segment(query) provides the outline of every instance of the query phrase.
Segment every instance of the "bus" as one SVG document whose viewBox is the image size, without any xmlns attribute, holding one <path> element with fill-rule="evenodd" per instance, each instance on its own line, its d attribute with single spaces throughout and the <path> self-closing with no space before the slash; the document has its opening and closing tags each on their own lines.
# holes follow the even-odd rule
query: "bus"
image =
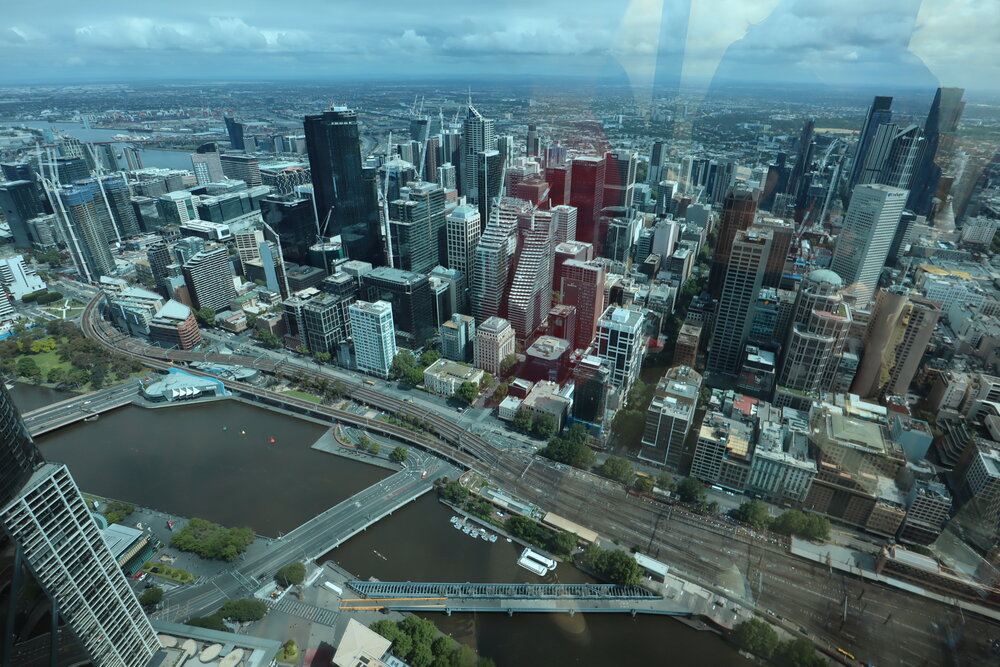
<svg viewBox="0 0 1000 667">
<path fill-rule="evenodd" d="M 838 647 L 837 652 L 843 655 L 853 661 L 857 659 L 855 656 L 849 652 L 843 649 Z"/>
</svg>

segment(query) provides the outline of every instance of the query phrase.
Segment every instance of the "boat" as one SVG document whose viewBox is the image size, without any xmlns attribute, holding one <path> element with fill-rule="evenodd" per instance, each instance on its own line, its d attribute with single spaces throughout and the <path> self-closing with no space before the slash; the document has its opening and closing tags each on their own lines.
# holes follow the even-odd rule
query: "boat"
<svg viewBox="0 0 1000 667">
<path fill-rule="evenodd" d="M 522 553 L 522 556 L 518 559 L 517 564 L 522 567 L 534 573 L 539 576 L 543 576 L 548 573 L 548 569 L 539 563 L 530 558 L 525 557 Z"/>
<path fill-rule="evenodd" d="M 97 414 L 93 414 L 88 416 L 83 419 L 84 422 L 94 422 L 98 420 L 99 419 L 99 415 Z"/>
<path fill-rule="evenodd" d="M 530 560 L 542 568 L 547 572 L 554 570 L 557 566 L 557 562 L 538 553 L 529 548 L 525 548 L 521 555 L 521 560 Z"/>
<path fill-rule="evenodd" d="M 376 550 L 373 550 L 373 553 L 377 556 L 383 560 L 387 561 L 388 560 L 386 557 Z"/>
</svg>

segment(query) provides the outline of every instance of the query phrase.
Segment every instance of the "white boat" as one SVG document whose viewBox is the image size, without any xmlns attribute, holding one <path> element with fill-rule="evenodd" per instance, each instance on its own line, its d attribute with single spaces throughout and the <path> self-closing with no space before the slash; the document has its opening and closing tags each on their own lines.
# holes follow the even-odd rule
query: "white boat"
<svg viewBox="0 0 1000 667">
<path fill-rule="evenodd" d="M 547 570 L 545 571 L 550 571 L 555 569 L 557 565 L 556 561 L 550 558 L 548 558 L 526 547 L 521 556 L 522 559 L 528 559 L 533 561 Z"/>
<path fill-rule="evenodd" d="M 518 565 L 534 573 L 539 576 L 544 576 L 548 572 L 547 568 L 535 561 L 522 555 L 517 562 Z"/>
</svg>

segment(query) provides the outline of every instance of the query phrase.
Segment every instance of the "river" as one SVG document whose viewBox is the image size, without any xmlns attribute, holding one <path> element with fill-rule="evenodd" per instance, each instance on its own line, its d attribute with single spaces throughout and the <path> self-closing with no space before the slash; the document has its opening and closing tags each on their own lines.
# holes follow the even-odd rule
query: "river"
<svg viewBox="0 0 1000 667">
<path fill-rule="evenodd" d="M 260 534 L 273 535 L 286 530 L 387 475 L 387 471 L 308 449 L 323 430 L 318 425 L 232 401 L 151 410 L 129 407 L 104 415 L 96 422 L 75 425 L 38 439 L 45 458 L 67 463 L 83 490 L 178 514 L 200 516 L 231 525 L 250 525 Z M 427 616 L 442 629 L 494 659 L 498 665 L 748 664 L 715 634 L 697 631 L 666 617 L 611 615 L 538 615 L 460 614 Z M 427 494 L 326 555 L 363 579 L 374 576 L 384 580 L 514 582 L 541 581 L 515 564 L 521 547 L 501 540 L 492 544 L 468 537 L 450 526 L 451 511 Z M 564 564 L 545 581 L 579 582 L 589 580 L 582 572 Z M 36 387 L 15 387 L 14 394 L 19 406 L 43 400 Z"/>
<path fill-rule="evenodd" d="M 128 130 L 120 129 L 85 128 L 82 123 L 64 122 L 56 122 L 52 123 L 36 121 L 0 121 L 0 126 L 24 126 L 37 129 L 59 130 L 83 141 L 92 142 L 105 142 L 112 141 L 115 135 L 132 133 Z M 138 147 L 144 167 L 192 170 L 192 165 L 189 152 Z M 143 135 L 170 134 L 176 134 L 152 131 L 142 131 Z M 116 147 L 119 152 L 126 143 L 116 142 Z M 121 168 L 125 168 L 124 158 L 119 158 Z"/>
</svg>

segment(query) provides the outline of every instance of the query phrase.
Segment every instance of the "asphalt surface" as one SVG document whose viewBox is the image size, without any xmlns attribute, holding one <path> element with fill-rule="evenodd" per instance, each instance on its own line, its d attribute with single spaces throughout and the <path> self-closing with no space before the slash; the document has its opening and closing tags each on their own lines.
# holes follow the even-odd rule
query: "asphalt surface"
<svg viewBox="0 0 1000 667">
<path fill-rule="evenodd" d="M 56 403 L 45 406 L 24 414 L 22 417 L 32 436 L 38 436 L 50 431 L 112 409 L 130 404 L 136 396 L 139 384 L 136 380 L 128 382 L 87 394 L 73 397 Z"/>
</svg>

